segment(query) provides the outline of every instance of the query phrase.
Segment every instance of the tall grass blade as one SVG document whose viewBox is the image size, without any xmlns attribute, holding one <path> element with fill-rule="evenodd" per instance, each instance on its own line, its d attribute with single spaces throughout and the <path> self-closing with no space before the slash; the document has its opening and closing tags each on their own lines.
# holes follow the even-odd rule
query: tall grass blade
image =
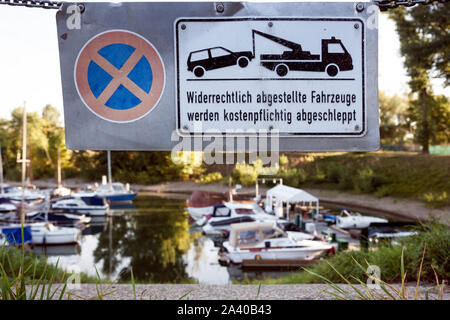
<svg viewBox="0 0 450 320">
<path fill-rule="evenodd" d="M 178 300 L 182 300 L 183 299 L 193 291 L 193 289 L 192 289 L 186 293 L 182 296 L 178 298 Z"/>
<path fill-rule="evenodd" d="M 425 243 L 423 252 L 422 257 L 422 259 L 420 265 L 418 274 L 417 279 L 416 290 L 415 295 L 415 299 L 418 299 L 419 291 L 420 278 L 422 273 L 423 264 L 425 256 L 426 249 L 426 245 Z"/>
<path fill-rule="evenodd" d="M 258 298 L 259 298 L 261 289 L 261 283 L 259 283 L 257 294 L 255 298 L 256 301 Z"/>
<path fill-rule="evenodd" d="M 131 266 L 131 278 L 133 293 L 134 300 L 136 300 L 136 296 L 135 283 L 134 279 L 133 270 Z"/>
</svg>

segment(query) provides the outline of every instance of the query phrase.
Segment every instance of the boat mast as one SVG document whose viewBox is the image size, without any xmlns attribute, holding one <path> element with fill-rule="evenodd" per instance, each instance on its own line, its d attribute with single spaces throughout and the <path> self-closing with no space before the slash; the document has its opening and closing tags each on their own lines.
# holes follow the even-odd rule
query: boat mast
<svg viewBox="0 0 450 320">
<path fill-rule="evenodd" d="M 60 151 L 60 147 L 58 144 L 57 153 L 57 158 L 58 156 L 57 163 L 57 187 L 60 188 L 62 187 L 61 178 L 61 166 Z"/>
<path fill-rule="evenodd" d="M 25 219 L 24 202 L 25 194 L 25 190 L 26 168 L 26 147 L 27 125 L 27 117 L 26 104 L 24 101 L 23 114 L 23 119 L 22 123 L 23 127 L 23 131 L 22 152 L 22 160 L 21 158 L 22 166 L 22 189 L 21 208 L 21 224 L 23 224 Z"/>
<path fill-rule="evenodd" d="M 109 149 L 107 152 L 108 174 L 108 178 L 110 191 L 111 189 L 112 191 L 112 182 L 111 165 L 111 152 Z"/>
</svg>

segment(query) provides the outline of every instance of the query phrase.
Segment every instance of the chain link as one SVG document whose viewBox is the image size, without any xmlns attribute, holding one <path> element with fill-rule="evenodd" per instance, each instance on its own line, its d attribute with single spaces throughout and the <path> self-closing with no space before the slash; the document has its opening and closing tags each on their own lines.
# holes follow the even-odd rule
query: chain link
<svg viewBox="0 0 450 320">
<path fill-rule="evenodd" d="M 381 0 L 377 1 L 377 0 L 373 2 L 375 2 L 379 7 L 381 11 L 385 11 L 389 9 L 393 9 L 402 6 L 410 7 L 414 6 L 418 4 L 424 5 L 428 5 L 433 3 L 436 2 L 445 3 L 450 1 L 450 0 L 404 0 L 400 1 L 392 0 Z"/>
<path fill-rule="evenodd" d="M 0 0 L 0 4 L 15 6 L 22 6 L 35 8 L 54 9 L 60 9 L 64 2 L 59 1 L 37 0 Z M 418 4 L 425 5 L 431 4 L 435 2 L 445 3 L 450 1 L 450 0 L 375 0 L 374 2 L 380 7 L 380 11 L 384 11 L 402 6 L 410 7 L 414 6 Z"/>
<path fill-rule="evenodd" d="M 21 6 L 33 8 L 55 9 L 60 9 L 60 8 L 63 4 L 64 3 L 59 1 L 37 0 L 0 0 L 0 4 L 2 4 L 14 6 Z"/>
</svg>

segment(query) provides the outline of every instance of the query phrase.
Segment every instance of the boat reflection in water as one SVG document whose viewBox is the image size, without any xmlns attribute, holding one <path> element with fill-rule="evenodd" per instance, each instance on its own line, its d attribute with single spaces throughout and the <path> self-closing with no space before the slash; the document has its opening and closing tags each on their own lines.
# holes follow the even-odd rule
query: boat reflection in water
<svg viewBox="0 0 450 320">
<path fill-rule="evenodd" d="M 78 244 L 71 244 L 73 245 L 69 245 L 47 246 L 36 246 L 32 247 L 31 251 L 35 254 L 39 256 L 47 256 L 45 257 L 54 256 L 63 256 L 80 255 L 81 253 L 81 246 Z"/>
<path fill-rule="evenodd" d="M 82 234 L 83 236 L 88 235 L 94 235 L 99 234 L 105 231 L 107 227 L 107 217 L 102 216 L 104 217 L 91 217 L 91 223 L 86 227 L 82 229 Z"/>
</svg>

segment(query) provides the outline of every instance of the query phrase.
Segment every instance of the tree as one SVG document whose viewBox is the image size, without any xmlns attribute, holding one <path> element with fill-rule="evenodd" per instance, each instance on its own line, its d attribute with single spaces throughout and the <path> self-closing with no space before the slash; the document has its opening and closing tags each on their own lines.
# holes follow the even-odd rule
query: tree
<svg viewBox="0 0 450 320">
<path fill-rule="evenodd" d="M 410 132 L 410 119 L 408 112 L 409 100 L 405 97 L 400 97 L 396 95 L 392 96 L 388 96 L 380 91 L 379 96 L 380 122 L 380 136 L 381 144 L 386 145 L 401 145 L 406 142 L 408 133 Z"/>
<path fill-rule="evenodd" d="M 422 151 L 428 154 L 431 135 L 431 127 L 435 126 L 430 121 L 430 113 L 434 113 L 437 110 L 432 110 L 434 99 L 430 82 L 430 77 L 443 77 L 445 80 L 445 86 L 448 86 L 450 75 L 450 70 L 449 66 L 450 60 L 450 32 L 450 6 L 443 3 L 436 3 L 423 6 L 416 6 L 409 8 L 399 8 L 390 11 L 390 16 L 395 22 L 401 45 L 401 54 L 406 59 L 404 63 L 410 78 L 409 85 L 412 92 L 416 94 L 415 104 L 417 119 L 417 132 L 416 139 L 422 146 Z"/>
</svg>

